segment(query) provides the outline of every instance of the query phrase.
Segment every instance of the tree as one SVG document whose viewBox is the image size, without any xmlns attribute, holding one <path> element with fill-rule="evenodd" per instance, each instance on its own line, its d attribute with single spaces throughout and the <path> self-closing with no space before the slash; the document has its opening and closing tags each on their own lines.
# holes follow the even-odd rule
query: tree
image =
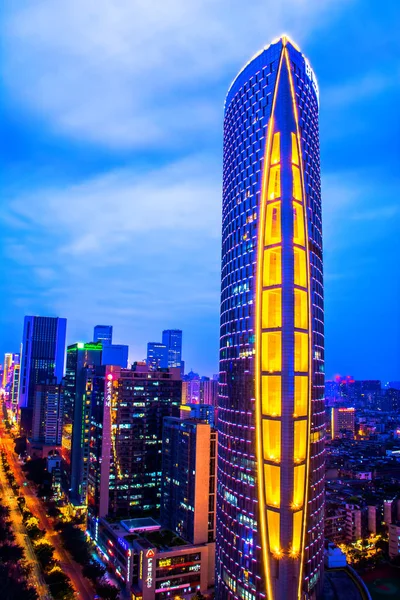
<svg viewBox="0 0 400 600">
<path fill-rule="evenodd" d="M 50 589 L 52 597 L 56 600 L 73 600 L 74 596 L 75 596 L 73 587 L 72 586 L 69 577 L 65 574 L 58 567 L 45 574 L 45 578 L 46 582 Z"/>
<path fill-rule="evenodd" d="M 94 582 L 103 577 L 107 569 L 96 560 L 92 560 L 85 565 L 84 564 L 83 571 L 83 575 Z"/>
<path fill-rule="evenodd" d="M 55 548 L 50 544 L 44 541 L 42 541 L 35 544 L 34 549 L 36 555 L 43 569 L 47 570 L 49 567 L 54 565 L 54 559 L 53 557 Z"/>
<path fill-rule="evenodd" d="M 119 589 L 104 579 L 103 579 L 97 583 L 96 588 L 96 592 L 102 599 L 107 600 L 118 600 L 119 596 Z"/>
<path fill-rule="evenodd" d="M 22 547 L 18 545 L 10 544 L 3 544 L 0 548 L 0 560 L 4 563 L 13 562 L 17 562 L 23 559 L 24 555 L 24 551 Z"/>
</svg>

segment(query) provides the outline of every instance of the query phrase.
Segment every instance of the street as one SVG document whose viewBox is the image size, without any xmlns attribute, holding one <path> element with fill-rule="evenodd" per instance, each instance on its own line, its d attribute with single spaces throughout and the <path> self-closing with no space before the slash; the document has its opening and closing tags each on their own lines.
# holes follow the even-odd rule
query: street
<svg viewBox="0 0 400 600">
<path fill-rule="evenodd" d="M 20 488 L 20 494 L 24 496 L 26 501 L 26 506 L 39 521 L 39 528 L 46 530 L 45 539 L 55 547 L 54 558 L 58 560 L 60 567 L 64 573 L 68 575 L 75 590 L 77 597 L 84 600 L 93 600 L 95 593 L 90 583 L 82 574 L 80 565 L 73 561 L 62 545 L 62 541 L 58 533 L 54 529 L 53 521 L 46 514 L 45 508 L 41 500 L 37 498 L 34 484 L 23 485 L 26 479 L 14 450 L 14 441 L 5 430 L 3 419 L 1 419 L 0 428 L 0 450 L 6 453 L 8 463 Z M 0 477 L 1 485 L 1 494 L 10 507 L 11 511 L 10 517 L 12 520 L 15 531 L 21 538 L 17 540 L 25 548 L 28 558 L 34 562 L 36 583 L 41 592 L 41 598 L 46 598 L 48 593 L 30 542 L 25 530 L 15 497 L 5 478 L 2 468 Z"/>
</svg>

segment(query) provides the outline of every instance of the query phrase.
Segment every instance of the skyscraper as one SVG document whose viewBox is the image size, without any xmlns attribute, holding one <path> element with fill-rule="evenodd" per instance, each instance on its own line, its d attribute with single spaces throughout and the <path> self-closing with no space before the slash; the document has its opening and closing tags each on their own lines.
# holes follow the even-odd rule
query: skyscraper
<svg viewBox="0 0 400 600">
<path fill-rule="evenodd" d="M 94 333 L 93 342 L 101 342 L 104 346 L 112 343 L 113 327 L 109 325 L 96 325 L 94 328 Z"/>
<path fill-rule="evenodd" d="M 162 334 L 162 344 L 166 346 L 168 353 L 168 367 L 182 367 L 182 330 L 164 330 Z"/>
<path fill-rule="evenodd" d="M 224 130 L 220 382 L 218 425 L 217 564 L 217 596 L 219 600 L 234 598 L 281 600 L 297 600 L 317 597 L 322 583 L 323 564 L 324 458 L 324 366 L 322 250 L 318 112 L 318 86 L 310 64 L 294 43 L 284 36 L 259 52 L 240 72 L 229 89 L 225 105 Z"/>
<path fill-rule="evenodd" d="M 147 345 L 147 359 L 146 361 L 149 368 L 156 370 L 166 368 L 168 367 L 168 349 L 166 345 L 158 342 L 149 342 Z"/>
<path fill-rule="evenodd" d="M 21 410 L 30 411 L 25 420 L 21 413 L 21 418 L 24 423 L 24 432 L 29 435 L 31 431 L 32 417 L 31 412 L 33 408 L 35 386 L 54 378 L 60 383 L 63 377 L 66 331 L 66 318 L 26 316 L 24 322 L 20 376 L 19 403 Z"/>
<path fill-rule="evenodd" d="M 62 436 L 63 412 L 63 399 L 64 393 L 63 386 L 54 379 L 48 381 L 44 384 L 39 384 L 35 386 L 34 397 L 32 435 L 33 442 L 40 442 L 50 445 L 60 445 Z"/>
</svg>

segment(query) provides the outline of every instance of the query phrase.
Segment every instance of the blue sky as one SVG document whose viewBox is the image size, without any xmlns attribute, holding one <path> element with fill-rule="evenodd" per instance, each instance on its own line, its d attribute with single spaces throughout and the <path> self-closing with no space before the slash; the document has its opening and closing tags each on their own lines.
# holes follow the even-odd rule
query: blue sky
<svg viewBox="0 0 400 600">
<path fill-rule="evenodd" d="M 160 340 L 162 328 L 183 328 L 186 367 L 208 375 L 217 371 L 219 334 L 220 236 L 223 101 L 231 80 L 254 52 L 285 31 L 302 47 L 318 76 L 321 99 L 321 149 L 323 196 L 326 314 L 326 374 L 352 374 L 358 378 L 400 379 L 399 253 L 400 209 L 400 120 L 398 110 L 400 79 L 399 3 L 368 0 L 248 0 L 171 0 L 167 2 L 140 0 L 28 0 L 8 5 L 3 12 L 3 107 L 1 159 L 3 166 L 0 261 L 2 265 L 0 327 L 0 353 L 18 350 L 25 313 L 68 317 L 68 341 L 90 340 L 95 323 L 113 323 L 115 342 L 130 344 L 130 360 L 144 358 L 146 342 Z"/>
</svg>

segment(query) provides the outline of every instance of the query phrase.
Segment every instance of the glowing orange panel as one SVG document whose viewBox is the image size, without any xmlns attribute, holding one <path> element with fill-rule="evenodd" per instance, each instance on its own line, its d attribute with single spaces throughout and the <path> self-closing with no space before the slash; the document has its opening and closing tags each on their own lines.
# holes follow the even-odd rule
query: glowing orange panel
<svg viewBox="0 0 400 600">
<path fill-rule="evenodd" d="M 301 465 L 295 466 L 294 471 L 294 479 L 293 502 L 293 508 L 298 508 L 302 507 L 304 502 L 305 484 L 305 465 L 303 464 Z"/>
<path fill-rule="evenodd" d="M 298 285 L 302 287 L 307 287 L 307 274 L 306 257 L 305 250 L 295 247 L 294 248 L 294 281 L 295 285 Z"/>
<path fill-rule="evenodd" d="M 294 411 L 295 415 L 299 417 L 303 416 L 307 416 L 308 408 L 308 396 L 309 392 L 308 387 L 308 376 L 295 376 L 294 407 Z"/>
<path fill-rule="evenodd" d="M 262 376 L 262 409 L 263 415 L 277 416 L 281 415 L 281 376 Z"/>
<path fill-rule="evenodd" d="M 278 165 L 276 166 L 271 166 L 269 173 L 268 188 L 268 200 L 272 200 L 281 196 L 281 187 L 280 166 Z"/>
<path fill-rule="evenodd" d="M 281 425 L 280 421 L 278 421 L 267 419 L 263 419 L 263 451 L 264 459 L 267 460 L 278 462 L 280 461 L 281 453 Z"/>
<path fill-rule="evenodd" d="M 294 199 L 297 200 L 301 201 L 302 199 L 301 178 L 300 171 L 298 167 L 294 165 L 292 165 L 293 183 L 293 189 L 292 194 Z"/>
<path fill-rule="evenodd" d="M 270 245 L 282 242 L 281 241 L 281 206 L 280 202 L 275 202 L 267 205 L 266 214 L 266 222 L 265 241 L 265 245 Z"/>
<path fill-rule="evenodd" d="M 265 287 L 273 285 L 277 285 L 281 284 L 281 247 L 274 247 L 276 248 L 271 248 L 264 251 L 263 274 L 263 286 Z"/>
<path fill-rule="evenodd" d="M 262 292 L 262 329 L 282 327 L 282 291 L 280 287 L 268 290 Z"/>
<path fill-rule="evenodd" d="M 274 134 L 273 139 L 271 157 L 271 163 L 272 165 L 276 164 L 280 162 L 280 132 L 278 132 Z"/>
<path fill-rule="evenodd" d="M 292 555 L 296 555 L 300 552 L 302 536 L 302 523 L 303 511 L 301 510 L 294 513 L 293 516 L 293 528 L 292 551 Z"/>
<path fill-rule="evenodd" d="M 294 290 L 294 315 L 295 327 L 301 329 L 308 329 L 308 311 L 307 292 L 296 288 Z"/>
<path fill-rule="evenodd" d="M 280 507 L 280 468 L 279 466 L 264 464 L 265 488 L 265 496 L 267 505 L 276 507 Z"/>
<path fill-rule="evenodd" d="M 308 372 L 308 334 L 300 332 L 295 332 L 294 337 L 294 370 L 297 372 Z"/>
<path fill-rule="evenodd" d="M 296 134 L 292 132 L 291 134 L 292 148 L 292 163 L 296 165 L 299 165 L 299 157 L 298 146 L 296 136 Z"/>
<path fill-rule="evenodd" d="M 294 243 L 304 247 L 305 245 L 305 236 L 304 215 L 304 211 L 302 205 L 295 202 L 293 204 L 293 215 L 294 219 L 293 224 L 293 241 Z"/>
<path fill-rule="evenodd" d="M 267 332 L 262 334 L 262 342 L 261 346 L 262 358 L 261 365 L 262 363 L 262 371 L 267 372 L 277 372 L 281 371 L 281 365 L 282 361 L 281 356 L 281 332 Z"/>
<path fill-rule="evenodd" d="M 280 554 L 280 517 L 279 513 L 269 510 L 267 512 L 267 524 L 269 540 L 269 544 L 271 551 L 275 554 L 279 556 Z"/>
<path fill-rule="evenodd" d="M 302 420 L 300 421 L 294 421 L 294 456 L 295 462 L 300 462 L 304 461 L 306 457 L 307 437 L 307 420 Z"/>
</svg>

